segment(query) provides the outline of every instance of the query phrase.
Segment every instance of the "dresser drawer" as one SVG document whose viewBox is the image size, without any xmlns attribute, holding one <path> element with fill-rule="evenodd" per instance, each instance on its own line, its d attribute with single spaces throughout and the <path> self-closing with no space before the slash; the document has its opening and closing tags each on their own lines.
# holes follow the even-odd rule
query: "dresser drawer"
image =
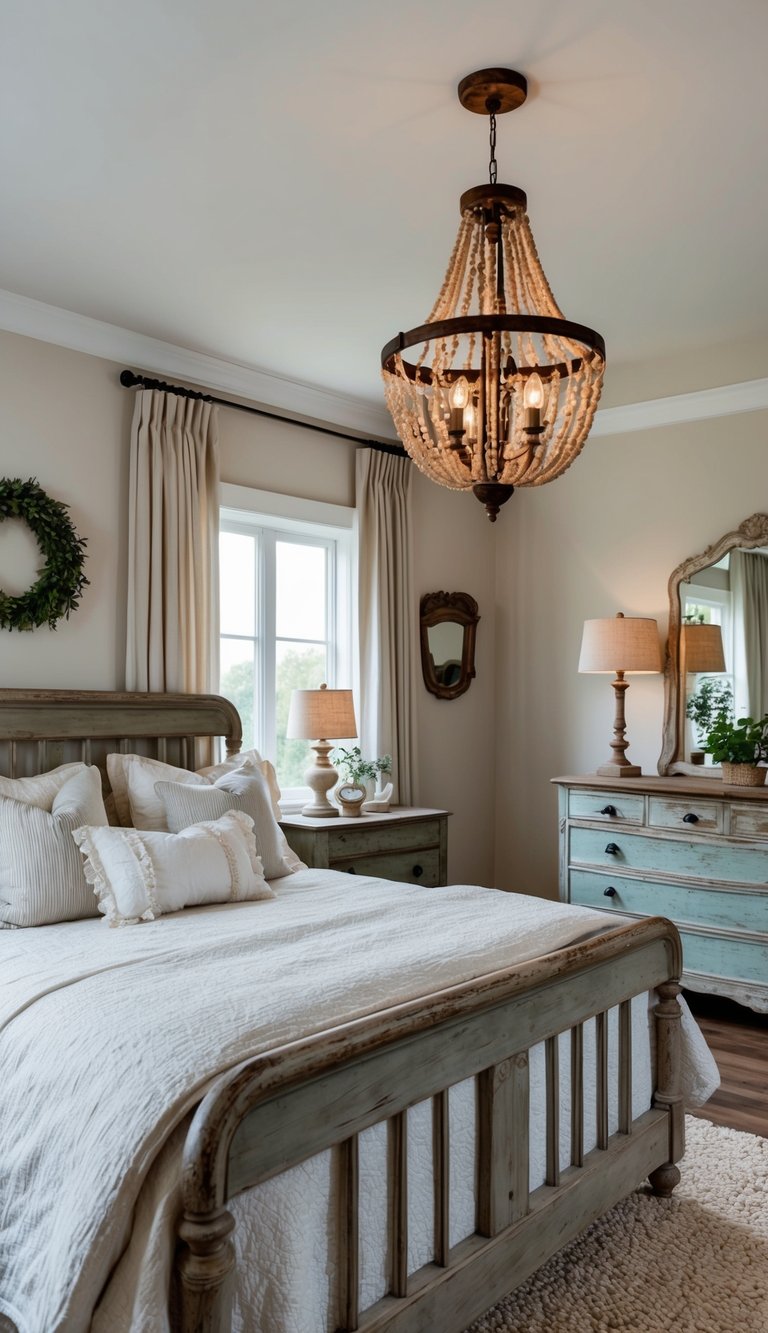
<svg viewBox="0 0 768 1333">
<path fill-rule="evenodd" d="M 721 939 L 714 935 L 700 934 L 683 930 L 682 934 L 684 971 L 694 974 L 691 979 L 695 990 L 695 973 L 737 980 L 741 983 L 755 983 L 759 993 L 765 995 L 765 985 L 768 974 L 768 942 Z M 765 1011 L 766 1006 L 764 999 L 759 1007 Z"/>
<path fill-rule="evenodd" d="M 626 913 L 667 917 L 677 924 L 686 923 L 703 925 L 716 929 L 744 930 L 753 933 L 765 933 L 768 941 L 768 896 L 755 892 L 721 891 L 682 884 L 664 884 L 615 875 L 605 876 L 593 872 L 573 870 L 571 874 L 571 901 L 580 905 Z M 616 890 L 615 894 L 605 897 L 605 890 L 610 887 Z"/>
<path fill-rule="evenodd" d="M 367 875 L 430 887 L 437 887 L 440 883 L 440 858 L 438 849 L 416 850 L 405 852 L 383 853 L 375 855 L 368 854 L 344 859 L 335 856 L 330 865 L 331 869 L 352 874 Z"/>
<path fill-rule="evenodd" d="M 568 807 L 571 818 L 597 820 L 608 824 L 620 822 L 642 825 L 644 820 L 645 797 L 641 794 L 631 794 L 603 791 L 570 789 Z"/>
<path fill-rule="evenodd" d="M 437 819 L 414 820 L 400 823 L 369 823 L 362 815 L 359 827 L 349 828 L 329 829 L 329 860 L 334 866 L 338 859 L 352 856 L 387 853 L 410 848 L 436 847 L 440 844 L 441 822 Z"/>
<path fill-rule="evenodd" d="M 635 869 L 649 870 L 661 878 L 667 874 L 698 879 L 756 883 L 764 886 L 768 881 L 768 848 L 744 846 L 731 842 L 648 836 L 617 828 L 609 834 L 609 830 L 572 827 L 570 831 L 570 864 L 589 864 L 607 869 L 612 868 L 618 873 Z"/>
<path fill-rule="evenodd" d="M 682 798 L 649 797 L 648 826 L 678 830 L 682 832 L 707 832 L 722 833 L 724 828 L 724 816 L 725 808 L 722 802 Z"/>
<path fill-rule="evenodd" d="M 731 815 L 730 830 L 733 835 L 759 839 L 763 837 L 768 838 L 768 805 L 745 803 L 737 805 L 731 805 Z"/>
</svg>

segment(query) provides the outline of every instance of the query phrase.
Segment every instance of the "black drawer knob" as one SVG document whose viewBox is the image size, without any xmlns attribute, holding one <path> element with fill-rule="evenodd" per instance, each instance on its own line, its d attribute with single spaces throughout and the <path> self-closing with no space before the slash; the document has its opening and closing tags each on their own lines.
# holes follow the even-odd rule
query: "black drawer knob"
<svg viewBox="0 0 768 1333">
<path fill-rule="evenodd" d="M 617 811 L 615 806 L 611 804 L 607 804 L 599 813 L 613 817 L 617 816 Z"/>
<path fill-rule="evenodd" d="M 683 822 L 690 824 L 695 824 L 699 822 L 699 816 L 692 812 L 688 812 L 683 817 Z"/>
<path fill-rule="evenodd" d="M 604 891 L 604 896 L 611 897 L 616 896 L 617 892 L 616 888 L 613 886 L 608 886 Z"/>
<path fill-rule="evenodd" d="M 350 867 L 349 866 L 347 873 L 352 874 L 356 874 L 356 870 L 354 866 Z"/>
<path fill-rule="evenodd" d="M 620 849 L 617 844 L 613 842 L 609 842 L 605 848 L 605 854 L 615 856 L 620 854 Z"/>
<path fill-rule="evenodd" d="M 423 867 L 417 864 L 413 866 L 412 871 L 413 877 L 417 879 L 423 875 Z"/>
</svg>

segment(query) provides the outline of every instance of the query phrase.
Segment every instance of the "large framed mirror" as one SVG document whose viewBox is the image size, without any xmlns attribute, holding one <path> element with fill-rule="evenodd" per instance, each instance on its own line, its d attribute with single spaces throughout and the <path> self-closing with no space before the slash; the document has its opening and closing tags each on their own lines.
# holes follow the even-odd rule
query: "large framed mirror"
<svg viewBox="0 0 768 1333">
<path fill-rule="evenodd" d="M 723 699 L 735 716 L 762 717 L 768 710 L 768 514 L 756 512 L 701 553 L 687 558 L 673 572 L 669 581 L 669 631 L 665 676 L 665 712 L 661 754 L 657 768 L 661 775 L 680 773 L 704 777 L 720 775 L 720 770 L 709 765 L 700 746 L 707 731 L 707 694 L 716 706 Z M 693 720 L 685 715 L 689 699 L 695 699 Z"/>
<path fill-rule="evenodd" d="M 466 592 L 440 592 L 423 594 L 420 605 L 420 632 L 422 671 L 426 688 L 437 697 L 443 699 L 454 699 L 465 693 L 476 673 L 474 664 L 476 629 L 479 619 L 477 601 Z"/>
</svg>

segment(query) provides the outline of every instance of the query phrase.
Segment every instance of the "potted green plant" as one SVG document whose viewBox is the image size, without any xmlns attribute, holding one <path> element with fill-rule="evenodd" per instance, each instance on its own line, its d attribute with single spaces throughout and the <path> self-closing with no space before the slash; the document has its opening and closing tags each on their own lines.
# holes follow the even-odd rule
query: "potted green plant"
<svg viewBox="0 0 768 1333">
<path fill-rule="evenodd" d="M 707 750 L 711 752 L 714 762 L 721 764 L 724 781 L 735 785 L 752 786 L 763 785 L 767 768 L 758 766 L 762 760 L 768 759 L 768 713 L 757 721 L 750 717 L 743 717 L 734 722 L 723 715 L 716 720 L 706 739 Z"/>
<path fill-rule="evenodd" d="M 688 718 L 693 724 L 697 742 L 701 745 L 712 728 L 721 718 L 729 722 L 733 716 L 733 695 L 730 681 L 707 676 L 701 683 L 696 693 L 688 699 L 685 711 Z M 697 762 L 692 752 L 692 762 Z M 703 762 L 703 755 L 699 762 Z"/>
</svg>

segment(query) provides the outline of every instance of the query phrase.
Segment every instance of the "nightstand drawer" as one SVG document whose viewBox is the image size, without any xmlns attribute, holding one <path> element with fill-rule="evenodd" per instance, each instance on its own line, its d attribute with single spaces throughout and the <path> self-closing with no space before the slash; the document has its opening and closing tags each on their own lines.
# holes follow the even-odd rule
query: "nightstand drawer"
<svg viewBox="0 0 768 1333">
<path fill-rule="evenodd" d="M 570 818 L 598 820 L 607 824 L 621 822 L 642 825 L 644 820 L 645 797 L 641 794 L 631 794 L 603 791 L 570 790 L 568 807 Z"/>
<path fill-rule="evenodd" d="M 574 870 L 571 875 L 571 901 L 581 905 L 624 913 L 667 917 L 679 925 L 683 923 L 698 924 L 712 928 L 768 934 L 768 898 L 764 894 L 710 889 L 682 884 L 666 884 L 613 875 L 605 876 L 592 872 Z M 605 896 L 608 888 L 613 888 L 616 892 Z"/>
<path fill-rule="evenodd" d="M 336 856 L 330 864 L 331 869 L 352 874 L 367 875 L 430 887 L 437 887 L 440 883 L 440 857 L 438 848 L 426 850 L 415 849 L 408 852 L 384 853 L 376 855 L 369 854 L 341 859 Z"/>
<path fill-rule="evenodd" d="M 764 805 L 760 804 L 748 805 L 731 805 L 731 817 L 730 830 L 733 835 L 747 837 L 762 838 L 768 838 L 768 804 Z"/>
<path fill-rule="evenodd" d="M 648 826 L 677 830 L 692 833 L 709 832 L 722 833 L 724 825 L 724 804 L 713 801 L 681 798 L 649 797 Z"/>
<path fill-rule="evenodd" d="M 765 885 L 768 880 L 768 858 L 765 848 L 751 847 L 730 842 L 647 836 L 621 829 L 609 830 L 574 827 L 570 830 L 570 864 L 590 864 L 607 870 L 613 867 L 618 874 L 640 868 L 653 872 L 660 878 L 667 875 L 705 880 L 747 882 Z"/>
<path fill-rule="evenodd" d="M 333 866 L 342 857 L 396 852 L 402 849 L 439 846 L 442 826 L 437 818 L 394 823 L 371 823 L 362 815 L 357 828 L 329 828 L 329 860 Z"/>
</svg>

